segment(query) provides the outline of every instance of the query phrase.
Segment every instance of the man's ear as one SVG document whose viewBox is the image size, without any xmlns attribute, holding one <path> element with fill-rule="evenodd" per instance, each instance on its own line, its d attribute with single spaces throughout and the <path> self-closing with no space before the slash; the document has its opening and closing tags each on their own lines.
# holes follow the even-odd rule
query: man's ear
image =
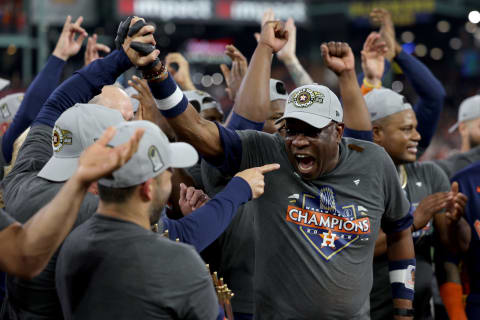
<svg viewBox="0 0 480 320">
<path fill-rule="evenodd" d="M 373 143 L 374 142 L 378 144 L 382 144 L 384 135 L 383 127 L 381 125 L 375 124 L 374 124 L 372 128 L 373 139 Z"/>
<path fill-rule="evenodd" d="M 92 194 L 97 195 L 99 194 L 98 187 L 98 183 L 96 182 L 92 182 L 87 191 Z"/>
<path fill-rule="evenodd" d="M 462 137 L 467 136 L 468 136 L 468 123 L 464 122 L 460 122 L 458 128 L 458 130 L 460 134 Z"/>
<path fill-rule="evenodd" d="M 335 129 L 337 133 L 337 141 L 339 144 L 343 135 L 344 129 L 344 123 L 339 123 L 335 125 Z"/>
<path fill-rule="evenodd" d="M 143 200 L 147 202 L 152 201 L 153 199 L 155 190 L 154 189 L 155 187 L 153 178 L 151 178 L 149 179 L 140 185 L 140 195 L 142 199 Z"/>
</svg>

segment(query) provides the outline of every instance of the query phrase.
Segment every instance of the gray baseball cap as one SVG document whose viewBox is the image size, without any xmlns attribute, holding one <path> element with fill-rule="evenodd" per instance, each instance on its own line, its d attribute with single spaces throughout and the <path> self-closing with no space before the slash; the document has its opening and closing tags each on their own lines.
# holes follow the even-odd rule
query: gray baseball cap
<svg viewBox="0 0 480 320">
<path fill-rule="evenodd" d="M 223 111 L 219 103 L 208 93 L 204 91 L 196 90 L 188 90 L 190 91 L 185 91 L 183 92 L 190 103 L 192 103 L 192 101 L 197 101 L 198 104 L 200 108 L 199 112 L 203 111 L 204 110 L 216 108 L 223 116 Z"/>
<path fill-rule="evenodd" d="M 338 122 L 343 122 L 343 110 L 339 100 L 335 94 L 328 88 L 324 86 L 316 84 L 305 85 L 292 91 L 288 97 L 285 111 L 283 117 L 277 120 L 276 123 L 277 123 L 285 119 L 297 119 L 307 123 L 312 126 L 318 128 L 322 128 L 329 124 L 332 120 Z"/>
<path fill-rule="evenodd" d="M 406 110 L 412 109 L 411 104 L 407 103 L 404 96 L 399 94 L 394 91 L 390 89 L 384 88 L 380 88 L 378 89 L 374 89 L 364 96 L 364 97 L 372 122 L 389 116 L 396 113 Z"/>
<path fill-rule="evenodd" d="M 53 155 L 38 174 L 38 176 L 52 181 L 60 182 L 68 180 L 76 170 L 78 163 L 81 152 L 94 143 L 95 140 L 109 127 L 125 121 L 119 111 L 102 106 L 93 104 L 77 104 L 67 110 L 58 118 L 53 129 L 52 138 Z"/>
<path fill-rule="evenodd" d="M 463 100 L 459 107 L 458 118 L 457 122 L 449 129 L 449 133 L 453 133 L 458 127 L 460 123 L 465 121 L 474 119 L 480 117 L 480 95 L 476 95 Z"/>
<path fill-rule="evenodd" d="M 288 95 L 285 86 L 284 82 L 281 81 L 276 79 L 270 79 L 270 101 L 281 100 L 286 100 L 288 99 Z"/>
<path fill-rule="evenodd" d="M 123 122 L 116 125 L 116 133 L 109 145 L 116 146 L 127 142 L 133 135 L 136 130 L 140 128 L 146 129 L 140 142 L 137 151 L 126 164 L 112 174 L 112 178 L 103 178 L 99 180 L 99 184 L 109 187 L 116 188 L 124 188 L 141 184 L 149 179 L 157 176 L 170 167 L 177 168 L 183 168 L 190 167 L 196 164 L 198 160 L 198 155 L 196 150 L 189 144 L 183 142 L 175 143 L 169 143 L 168 139 L 158 126 L 148 121 L 141 120 L 137 121 Z"/>
<path fill-rule="evenodd" d="M 0 123 L 12 121 L 20 106 L 24 96 L 24 93 L 14 93 L 16 94 L 11 94 L 6 96 L 1 99 L 0 100 Z"/>
</svg>

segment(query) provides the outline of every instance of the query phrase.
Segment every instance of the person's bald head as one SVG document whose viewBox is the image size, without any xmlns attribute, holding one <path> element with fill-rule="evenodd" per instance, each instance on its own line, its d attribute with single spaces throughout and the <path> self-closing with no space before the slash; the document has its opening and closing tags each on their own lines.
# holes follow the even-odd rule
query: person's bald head
<svg viewBox="0 0 480 320">
<path fill-rule="evenodd" d="M 89 103 L 97 104 L 116 110 L 120 111 L 126 121 L 132 120 L 134 116 L 133 107 L 131 100 L 127 93 L 122 89 L 116 86 L 112 85 L 108 85 L 103 87 L 101 94 L 94 97 Z"/>
</svg>

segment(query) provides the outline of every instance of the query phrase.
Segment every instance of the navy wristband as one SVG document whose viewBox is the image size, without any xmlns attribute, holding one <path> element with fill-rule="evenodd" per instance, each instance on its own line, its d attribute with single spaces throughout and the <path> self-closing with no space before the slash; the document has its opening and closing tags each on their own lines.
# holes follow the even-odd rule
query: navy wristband
<svg viewBox="0 0 480 320">
<path fill-rule="evenodd" d="M 389 273 L 392 290 L 392 297 L 395 299 L 404 299 L 413 300 L 414 294 L 414 285 L 415 275 L 416 259 L 406 259 L 405 260 L 389 261 Z"/>
</svg>

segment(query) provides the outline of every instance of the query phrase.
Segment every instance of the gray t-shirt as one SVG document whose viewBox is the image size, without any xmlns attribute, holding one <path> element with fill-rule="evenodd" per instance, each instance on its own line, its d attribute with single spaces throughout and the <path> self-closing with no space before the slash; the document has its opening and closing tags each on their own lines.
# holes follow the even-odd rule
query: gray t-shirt
<svg viewBox="0 0 480 320">
<path fill-rule="evenodd" d="M 254 215 L 249 202 L 239 208 L 234 218 L 226 230 L 216 241 L 216 247 L 213 248 L 214 258 L 211 253 L 209 258 L 213 258 L 218 266 L 219 275 L 223 277 L 226 283 L 235 295 L 231 302 L 232 306 L 234 312 L 254 314 L 254 290 L 253 285 L 254 263 L 254 240 L 253 223 Z M 211 197 L 222 190 L 232 177 L 223 175 L 219 170 L 202 160 L 201 165 L 202 180 L 205 188 L 205 192 Z"/>
<path fill-rule="evenodd" d="M 0 210 L 0 231 L 4 230 L 6 228 L 15 222 L 17 221 L 11 217 L 5 210 L 1 209 Z"/>
<path fill-rule="evenodd" d="M 68 236 L 63 245 L 58 259 L 56 273 L 56 284 L 64 313 L 65 319 L 100 319 L 104 320 L 139 319 L 216 319 L 219 313 L 218 300 L 213 287 L 212 279 L 199 255 L 191 246 L 181 243 L 177 243 L 133 223 L 99 214 L 95 214 L 92 218 L 76 229 Z"/>
<path fill-rule="evenodd" d="M 433 275 L 431 256 L 431 247 L 434 241 L 433 234 L 433 219 L 422 229 L 417 231 L 412 234 L 415 247 L 416 261 L 417 266 L 416 271 L 415 284 L 414 307 L 416 319 L 427 319 L 430 315 L 430 308 L 429 301 L 432 295 L 431 286 Z M 449 181 L 445 173 L 436 165 L 430 162 L 414 163 L 404 164 L 407 178 L 407 183 L 405 187 L 406 194 L 411 203 L 414 210 L 424 198 L 435 193 L 449 191 L 450 187 Z M 371 313 L 372 320 L 379 319 L 393 319 L 393 308 L 387 256 L 383 255 L 374 259 L 374 282 L 370 297 Z"/>
<path fill-rule="evenodd" d="M 7 212 L 11 212 L 12 216 L 20 222 L 24 223 L 49 202 L 53 199 L 63 185 L 63 183 L 50 182 L 36 175 L 50 158 L 52 154 L 51 140 L 52 128 L 43 124 L 32 127 L 20 151 L 14 168 L 3 180 L 4 191 L 3 195 Z M 62 319 L 61 308 L 55 288 L 55 266 L 58 250 L 49 262 L 44 271 L 30 281 L 7 275 L 8 306 L 13 319 Z M 87 220 L 96 211 L 98 204 L 98 197 L 87 194 L 79 211 L 78 217 L 75 223 L 75 227 Z"/>
<path fill-rule="evenodd" d="M 251 202 L 255 223 L 255 319 L 369 319 L 369 292 L 372 285 L 372 264 L 374 248 L 380 225 L 388 232 L 405 229 L 405 221 L 410 221 L 409 204 L 399 184 L 396 171 L 392 161 L 384 149 L 372 143 L 343 137 L 340 146 L 340 159 L 335 169 L 313 181 L 305 181 L 296 173 L 288 158 L 284 140 L 280 136 L 251 131 L 238 131 L 242 144 L 242 158 L 240 170 L 270 163 L 280 163 L 282 169 L 266 174 L 265 179 L 266 186 L 264 195 Z"/>
<path fill-rule="evenodd" d="M 452 178 L 457 172 L 471 164 L 475 162 L 480 160 L 480 146 L 477 146 L 466 152 L 456 154 L 444 159 L 440 160 L 432 160 L 447 174 L 448 178 Z"/>
</svg>

